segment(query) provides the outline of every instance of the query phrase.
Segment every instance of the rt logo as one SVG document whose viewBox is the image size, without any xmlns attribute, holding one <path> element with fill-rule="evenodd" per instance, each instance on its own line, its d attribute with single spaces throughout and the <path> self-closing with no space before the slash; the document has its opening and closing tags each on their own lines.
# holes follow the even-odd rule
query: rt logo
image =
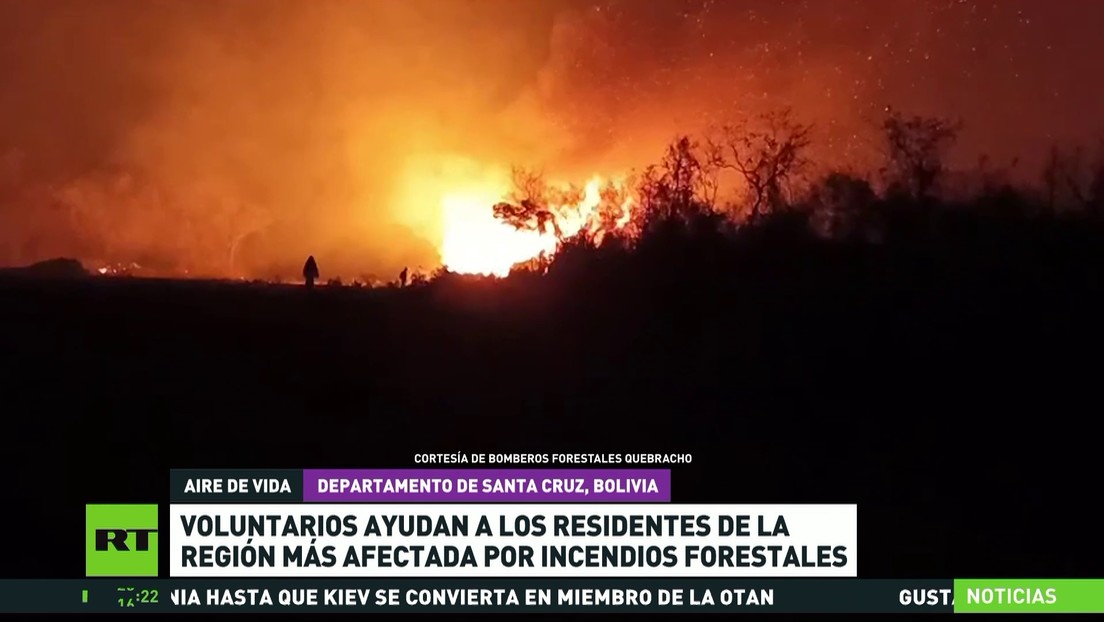
<svg viewBox="0 0 1104 622">
<path fill-rule="evenodd" d="M 156 577 L 158 573 L 158 506 L 154 504 L 88 504 L 86 508 L 86 576 L 137 577 Z"/>
</svg>

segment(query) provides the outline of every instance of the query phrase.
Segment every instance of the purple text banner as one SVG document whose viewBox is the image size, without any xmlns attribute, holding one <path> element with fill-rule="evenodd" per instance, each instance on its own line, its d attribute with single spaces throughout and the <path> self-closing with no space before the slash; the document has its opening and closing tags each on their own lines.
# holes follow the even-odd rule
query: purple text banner
<svg viewBox="0 0 1104 622">
<path fill-rule="evenodd" d="M 666 469 L 308 469 L 303 471 L 303 501 L 308 502 L 347 502 L 366 503 L 389 502 L 464 502 L 538 502 L 542 503 L 613 502 L 671 502 L 670 470 Z"/>
</svg>

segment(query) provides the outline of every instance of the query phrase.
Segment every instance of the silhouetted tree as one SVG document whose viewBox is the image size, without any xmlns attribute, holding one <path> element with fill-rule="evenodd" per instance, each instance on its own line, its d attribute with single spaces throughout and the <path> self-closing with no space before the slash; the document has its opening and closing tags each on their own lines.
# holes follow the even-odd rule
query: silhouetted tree
<svg viewBox="0 0 1104 622">
<path fill-rule="evenodd" d="M 1095 216 L 1104 216 L 1104 139 L 1098 144 L 1095 156 L 1090 160 L 1084 148 L 1079 147 L 1075 152 L 1075 158 L 1070 167 L 1066 172 L 1066 182 L 1071 193 L 1081 209 Z"/>
<path fill-rule="evenodd" d="M 1061 188 L 1064 182 L 1063 175 L 1063 154 L 1057 145 L 1052 145 L 1042 171 L 1042 181 L 1045 198 L 1048 209 L 1053 210 L 1057 209 Z"/>
<path fill-rule="evenodd" d="M 834 172 L 829 174 L 811 189 L 809 196 L 812 225 L 819 233 L 832 238 L 848 238 L 860 232 L 872 223 L 874 217 L 873 210 L 878 197 L 867 180 L 841 172 Z"/>
<path fill-rule="evenodd" d="M 511 274 L 519 273 L 544 274 L 552 263 L 553 256 L 541 251 L 538 255 L 527 260 L 522 261 L 515 264 L 511 267 Z"/>
<path fill-rule="evenodd" d="M 601 245 L 610 240 L 612 234 L 619 242 L 625 239 L 626 226 L 630 224 L 634 208 L 639 198 L 634 196 L 635 179 L 617 185 L 611 181 L 602 186 L 599 191 L 600 201 L 594 219 L 593 228 L 581 232 L 596 245 Z"/>
<path fill-rule="evenodd" d="M 82 176 L 63 184 L 55 191 L 59 205 L 67 214 L 69 221 L 75 229 L 83 232 L 87 253 L 107 262 L 130 262 L 150 242 L 141 227 L 135 227 L 133 223 L 142 223 L 147 216 L 169 212 L 171 206 L 164 204 L 155 187 L 127 171 L 115 170 Z"/>
<path fill-rule="evenodd" d="M 544 233 L 551 230 L 557 238 L 563 237 L 557 217 L 549 205 L 556 199 L 564 199 L 563 193 L 557 192 L 546 183 L 542 173 L 515 166 L 512 171 L 513 187 L 508 201 L 501 202 L 493 206 L 494 216 L 518 229 L 538 231 Z"/>
<path fill-rule="evenodd" d="M 944 171 L 944 161 L 946 152 L 955 142 L 962 123 L 941 118 L 915 116 L 907 119 L 899 113 L 891 110 L 883 123 L 883 129 L 886 151 L 887 166 L 885 172 L 890 183 L 906 190 L 913 197 L 919 199 L 928 198 Z"/>
<path fill-rule="evenodd" d="M 241 243 L 249 237 L 266 229 L 272 222 L 272 218 L 269 212 L 254 205 L 242 203 L 235 203 L 228 209 L 228 213 L 224 215 L 227 229 L 227 270 L 229 275 L 234 276 L 238 275 L 237 262 L 237 256 Z"/>
<path fill-rule="evenodd" d="M 686 222 L 700 215 L 713 213 L 718 190 L 717 165 L 699 145 L 684 135 L 668 146 L 660 163 L 646 168 L 640 178 L 637 189 L 638 197 L 641 204 L 641 215 L 644 220 L 643 228 L 647 228 L 656 221 L 669 220 L 681 220 Z"/>
<path fill-rule="evenodd" d="M 1091 175 L 1091 179 L 1089 183 L 1087 206 L 1095 216 L 1104 216 L 1104 139 L 1098 145 L 1097 155 L 1092 167 Z"/>
<path fill-rule="evenodd" d="M 709 207 L 716 196 L 716 182 L 711 163 L 699 155 L 699 146 L 688 137 L 684 136 L 668 146 L 661 163 L 672 211 L 678 215 L 688 216 L 699 211 L 704 207 Z"/>
<path fill-rule="evenodd" d="M 760 115 L 752 120 L 745 119 L 735 124 L 724 126 L 719 137 L 710 142 L 711 162 L 716 167 L 736 171 L 746 184 L 750 220 L 757 220 L 764 212 L 780 210 L 786 202 L 786 194 L 796 180 L 810 164 L 804 153 L 811 142 L 810 137 L 812 126 L 798 122 L 789 107 Z"/>
<path fill-rule="evenodd" d="M 630 220 L 632 197 L 627 185 L 608 181 L 597 189 L 597 205 L 587 205 L 586 222 L 578 230 L 576 221 L 570 229 L 565 231 L 565 224 L 583 215 L 582 204 L 587 200 L 594 200 L 594 196 L 588 196 L 588 189 L 573 185 L 558 187 L 545 182 L 541 173 L 515 166 L 513 170 L 513 187 L 507 200 L 492 206 L 495 217 L 518 229 L 550 233 L 562 244 L 569 235 L 586 237 L 591 243 L 600 244 L 608 233 L 621 229 Z"/>
<path fill-rule="evenodd" d="M 1095 158 L 1090 159 L 1085 148 L 1081 145 L 1065 151 L 1056 145 L 1051 148 L 1043 168 L 1042 177 L 1043 190 L 1048 207 L 1052 209 L 1073 209 L 1097 216 L 1104 216 L 1104 141 L 1100 141 Z"/>
</svg>

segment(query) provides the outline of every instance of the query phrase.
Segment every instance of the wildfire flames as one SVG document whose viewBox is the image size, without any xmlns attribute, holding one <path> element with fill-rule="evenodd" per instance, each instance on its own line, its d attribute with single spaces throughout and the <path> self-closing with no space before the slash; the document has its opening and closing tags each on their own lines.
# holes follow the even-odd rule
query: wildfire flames
<svg viewBox="0 0 1104 622">
<path fill-rule="evenodd" d="M 517 170 L 511 174 L 502 167 L 489 166 L 463 157 L 434 155 L 411 159 L 404 178 L 399 179 L 399 194 L 390 198 L 397 209 L 394 217 L 420 237 L 433 243 L 438 252 L 440 265 L 454 273 L 504 277 L 519 265 L 553 257 L 563 241 L 581 235 L 595 243 L 601 243 L 606 235 L 624 230 L 632 221 L 636 203 L 625 177 L 608 178 L 595 174 L 583 185 L 547 182 L 539 174 L 519 180 Z M 163 274 L 131 262 L 108 262 L 98 259 L 96 273 L 105 276 L 159 276 Z M 184 270 L 173 276 L 188 276 L 188 270 Z"/>
<path fill-rule="evenodd" d="M 609 232 L 621 230 L 631 221 L 633 201 L 623 180 L 607 180 L 595 175 L 580 190 L 564 184 L 549 186 L 547 195 L 538 203 L 544 218 L 534 218 L 527 226 L 519 228 L 498 217 L 492 208 L 498 204 L 513 202 L 509 183 L 446 192 L 439 202 L 444 230 L 440 248 L 442 264 L 451 271 L 459 273 L 505 276 L 518 264 L 542 257 L 550 257 L 556 253 L 560 240 L 583 234 L 598 242 Z"/>
</svg>

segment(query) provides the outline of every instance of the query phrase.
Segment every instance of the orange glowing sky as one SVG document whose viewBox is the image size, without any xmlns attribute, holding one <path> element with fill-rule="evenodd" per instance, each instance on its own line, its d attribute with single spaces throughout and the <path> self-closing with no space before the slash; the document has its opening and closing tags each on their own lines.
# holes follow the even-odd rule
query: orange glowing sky
<svg viewBox="0 0 1104 622">
<path fill-rule="evenodd" d="M 0 264 L 20 264 L 56 256 L 73 256 L 89 262 L 136 262 L 160 273 L 261 277 L 295 275 L 308 253 L 317 256 L 324 276 L 389 280 L 404 266 L 429 271 L 443 262 L 459 270 L 500 274 L 507 263 L 555 247 L 548 235 L 514 232 L 490 218 L 490 207 L 508 191 L 511 165 L 541 168 L 557 184 L 616 178 L 654 161 L 676 133 L 693 133 L 734 117 L 789 105 L 816 127 L 814 156 L 823 162 L 868 166 L 877 153 L 871 126 L 885 106 L 966 119 L 959 152 L 968 160 L 984 152 L 1000 163 L 1019 155 L 1025 168 L 1054 141 L 1093 143 L 1104 129 L 1102 114 L 1104 49 L 1095 27 L 1104 20 L 1104 4 L 958 0 L 524 0 L 224 0 L 199 3 L 186 0 L 0 0 Z M 586 201 L 572 226 L 586 227 Z"/>
</svg>

